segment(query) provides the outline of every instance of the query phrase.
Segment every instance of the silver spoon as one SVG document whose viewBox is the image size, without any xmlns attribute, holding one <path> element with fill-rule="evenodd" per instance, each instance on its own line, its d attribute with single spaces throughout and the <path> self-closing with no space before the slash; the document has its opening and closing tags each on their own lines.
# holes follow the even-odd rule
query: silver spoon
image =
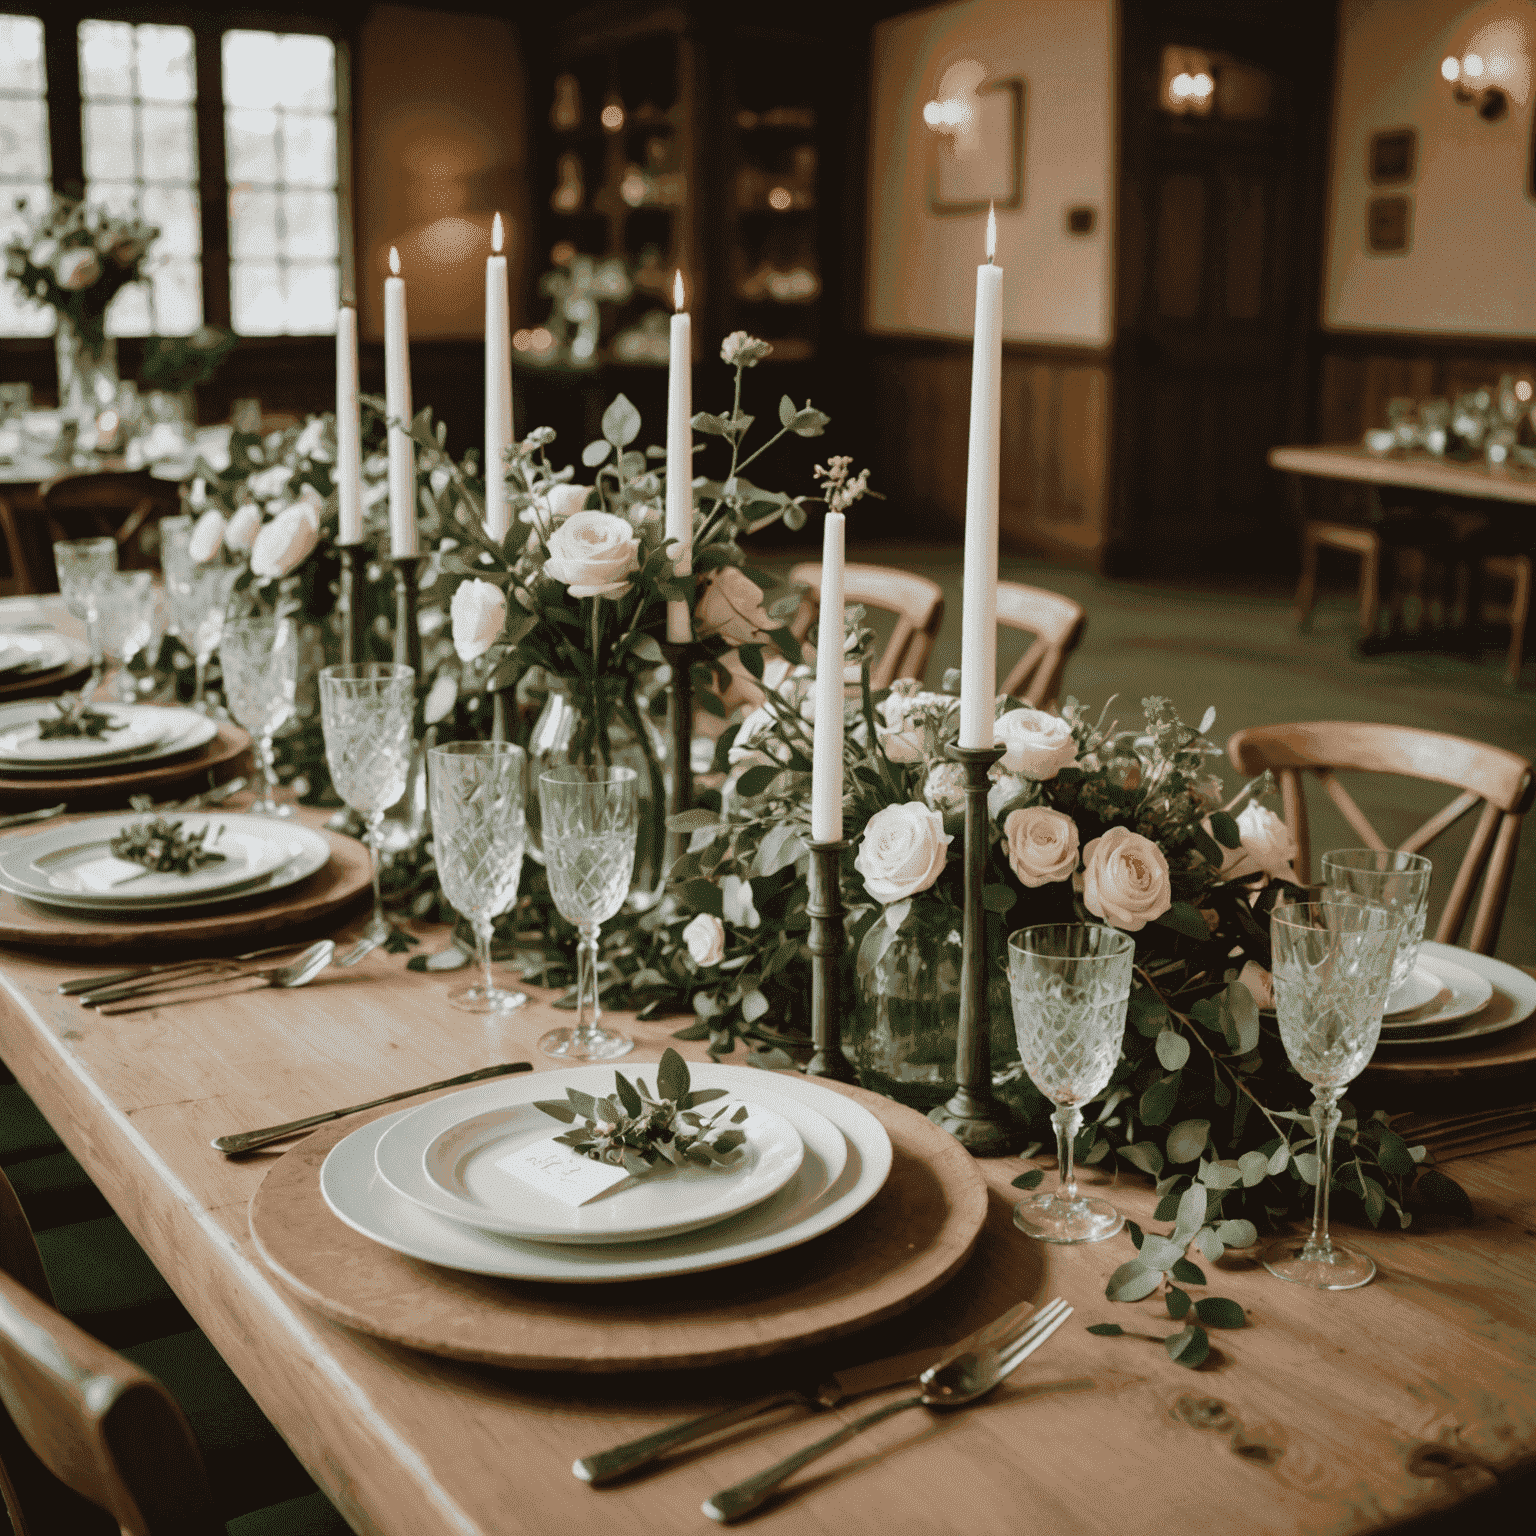
<svg viewBox="0 0 1536 1536">
<path fill-rule="evenodd" d="M 123 1003 L 98 1006 L 97 1013 L 106 1016 L 142 1011 L 181 1001 L 207 1001 L 209 997 L 189 998 L 165 997 L 163 993 L 205 986 L 223 980 L 238 981 L 257 980 L 261 986 L 291 989 L 304 986 L 330 964 L 335 952 L 334 941 L 327 939 L 318 942 L 302 953 L 289 965 L 243 972 L 231 977 L 201 978 L 173 983 L 162 991 Z M 221 998 L 235 993 L 222 992 L 214 995 Z M 260 988 L 241 988 L 250 992 Z"/>
</svg>

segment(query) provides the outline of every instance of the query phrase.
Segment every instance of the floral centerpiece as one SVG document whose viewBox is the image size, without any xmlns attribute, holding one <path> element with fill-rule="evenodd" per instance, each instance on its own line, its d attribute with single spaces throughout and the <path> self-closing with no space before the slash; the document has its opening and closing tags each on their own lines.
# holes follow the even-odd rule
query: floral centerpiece
<svg viewBox="0 0 1536 1536">
<path fill-rule="evenodd" d="M 31 302 L 53 308 L 57 314 L 56 347 L 59 371 L 59 400 L 66 413 L 83 424 L 116 399 L 117 377 L 114 344 L 104 331 L 107 307 L 125 285 L 143 279 L 151 245 L 159 233 L 158 228 L 134 216 L 122 217 L 74 198 L 54 194 L 48 206 L 6 244 L 6 274 Z"/>
</svg>

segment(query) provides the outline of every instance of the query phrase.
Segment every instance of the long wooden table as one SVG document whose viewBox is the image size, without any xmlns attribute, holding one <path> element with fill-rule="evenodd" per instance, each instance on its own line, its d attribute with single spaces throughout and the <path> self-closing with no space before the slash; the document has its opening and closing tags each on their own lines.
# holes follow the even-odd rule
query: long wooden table
<svg viewBox="0 0 1536 1536">
<path fill-rule="evenodd" d="M 1177 1331 L 1154 1300 L 1127 1307 L 1104 1299 L 1106 1277 L 1133 1252 L 1128 1236 L 1073 1250 L 1034 1244 L 1010 1225 L 1016 1158 L 984 1164 L 993 1206 L 975 1256 L 957 1278 L 911 1313 L 818 1353 L 711 1371 L 605 1377 L 527 1374 L 460 1365 L 380 1343 L 319 1319 L 288 1293 L 254 1253 L 245 1212 L 271 1161 L 227 1162 L 208 1148 L 212 1136 L 363 1099 L 502 1059 L 537 1059 L 533 1041 L 558 1017 L 543 993 L 511 1018 L 489 1021 L 449 1009 L 442 997 L 463 975 L 416 974 L 379 951 L 351 971 L 330 970 L 309 987 L 102 1019 L 54 990 L 81 965 L 12 952 L 0 954 L 0 1052 L 285 1437 L 358 1531 L 404 1536 L 707 1531 L 700 1501 L 883 1399 L 875 1395 L 816 1418 L 784 1409 L 763 1430 L 733 1430 L 719 1447 L 608 1490 L 590 1490 L 569 1472 L 573 1457 L 835 1365 L 951 1340 L 1021 1298 L 1067 1297 L 1077 1314 L 1012 1381 L 980 1405 L 952 1416 L 898 1415 L 799 1476 L 792 1496 L 757 1518 L 763 1531 L 891 1536 L 906 1532 L 1224 1531 L 1345 1536 L 1454 1506 L 1536 1457 L 1536 1147 L 1458 1161 L 1453 1170 L 1477 1205 L 1473 1224 L 1419 1220 L 1411 1230 L 1349 1233 L 1381 1266 L 1377 1281 L 1357 1292 L 1326 1296 L 1286 1285 L 1243 1258 L 1208 1266 L 1211 1288 L 1248 1308 L 1250 1328 L 1212 1337 L 1220 1352 L 1197 1373 L 1178 1366 L 1152 1341 L 1089 1336 L 1085 1325 L 1108 1320 L 1157 1335 Z M 1152 1226 L 1153 1191 L 1138 1177 L 1107 1191 L 1129 1216 Z M 656 1061 L 676 1023 L 625 1023 L 641 1043 L 632 1061 Z"/>
<path fill-rule="evenodd" d="M 1427 454 L 1376 454 L 1357 444 L 1312 446 L 1282 446 L 1271 449 L 1267 458 L 1273 468 L 1298 475 L 1422 491 L 1443 497 L 1536 506 L 1536 474 L 1516 468 L 1491 469 L 1483 463 L 1448 460 Z"/>
</svg>

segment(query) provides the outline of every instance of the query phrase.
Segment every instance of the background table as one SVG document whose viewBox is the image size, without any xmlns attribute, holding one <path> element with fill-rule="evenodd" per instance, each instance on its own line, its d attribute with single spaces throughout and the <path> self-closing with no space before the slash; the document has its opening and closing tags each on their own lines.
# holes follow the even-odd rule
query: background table
<svg viewBox="0 0 1536 1536">
<path fill-rule="evenodd" d="M 1362 1291 L 1325 1297 L 1277 1281 L 1246 1259 L 1206 1266 L 1212 1289 L 1249 1309 L 1250 1328 L 1211 1335 L 1220 1353 L 1198 1373 L 1179 1368 L 1153 1342 L 1088 1336 L 1085 1325 L 1106 1320 L 1160 1335 L 1176 1331 L 1155 1302 L 1119 1306 L 1103 1299 L 1108 1274 L 1133 1253 L 1127 1236 L 1072 1250 L 1034 1244 L 1010 1225 L 1017 1158 L 984 1163 L 993 1203 L 976 1255 L 955 1280 L 912 1312 L 813 1355 L 713 1371 L 584 1378 L 459 1366 L 352 1334 L 305 1311 L 256 1256 L 245 1213 L 269 1161 L 226 1162 L 207 1147 L 212 1136 L 366 1098 L 501 1059 L 538 1059 L 533 1042 L 558 1018 L 545 993 L 505 1020 L 455 1013 L 442 999 L 463 976 L 406 973 L 403 958 L 376 952 L 352 971 L 330 970 L 309 988 L 103 1019 L 55 993 L 56 982 L 83 967 L 0 953 L 0 1052 L 314 1475 L 359 1530 L 404 1536 L 707 1531 L 703 1498 L 828 1431 L 834 1418 L 784 1410 L 763 1432 L 733 1431 L 713 1454 L 679 1458 L 654 1475 L 595 1492 L 570 1475 L 571 1459 L 671 1421 L 854 1360 L 949 1341 L 1019 1299 L 1064 1296 L 1078 1309 L 1066 1327 L 995 1397 L 953 1417 L 901 1414 L 800 1476 L 799 1495 L 764 1512 L 754 1527 L 769 1532 L 880 1536 L 903 1532 L 1242 1531 L 1248 1535 L 1369 1531 L 1454 1506 L 1536 1456 L 1536 1148 L 1518 1149 L 1453 1165 L 1477 1205 L 1477 1221 L 1349 1234 L 1382 1268 Z M 678 1022 L 623 1023 L 641 1043 L 627 1063 L 655 1062 Z M 1148 1226 L 1155 1201 L 1148 1182 L 1134 1177 L 1108 1191 L 1126 1213 Z M 834 1412 L 847 1418 L 883 1399 L 877 1395 Z"/>
</svg>

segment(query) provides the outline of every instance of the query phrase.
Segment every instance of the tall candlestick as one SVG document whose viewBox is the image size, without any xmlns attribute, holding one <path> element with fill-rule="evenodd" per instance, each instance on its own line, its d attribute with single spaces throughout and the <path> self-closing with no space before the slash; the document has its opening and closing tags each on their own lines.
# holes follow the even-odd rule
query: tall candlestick
<svg viewBox="0 0 1536 1536">
<path fill-rule="evenodd" d="M 828 513 L 825 523 L 815 681 L 815 717 L 812 790 L 812 839 L 817 844 L 841 842 L 842 836 L 844 700 L 843 652 L 844 644 L 844 514 Z"/>
<path fill-rule="evenodd" d="M 384 283 L 386 406 L 392 424 L 397 418 L 401 425 L 388 428 L 389 505 L 391 552 L 393 557 L 414 556 L 420 552 L 415 506 L 414 446 L 408 430 L 413 415 L 408 344 L 405 285 L 401 277 L 398 250 L 391 246 L 389 257 L 391 274 Z"/>
<path fill-rule="evenodd" d="M 499 212 L 494 216 L 492 238 L 493 254 L 487 258 L 485 304 L 485 527 L 487 535 L 498 542 L 505 537 L 511 520 L 505 492 L 505 451 L 512 440 L 511 355 L 507 258 L 502 254 L 503 228 Z"/>
<path fill-rule="evenodd" d="M 691 548 L 693 516 L 691 410 L 691 318 L 683 309 L 684 291 L 680 270 L 674 278 L 675 313 L 671 320 L 667 418 L 665 535 L 674 544 L 675 574 L 685 576 L 692 572 Z M 689 604 L 682 600 L 669 600 L 667 611 L 667 639 L 672 644 L 685 644 L 692 638 Z"/>
<path fill-rule="evenodd" d="M 960 747 L 973 749 L 992 748 L 994 741 L 996 682 L 996 596 L 998 552 L 1002 269 L 995 264 L 996 210 L 989 211 L 987 230 L 987 263 L 978 266 L 971 394 L 964 555 Z"/>
<path fill-rule="evenodd" d="M 357 332 L 356 309 L 347 303 L 338 310 L 336 350 L 336 453 L 335 476 L 339 514 L 339 544 L 356 544 L 362 541 L 362 504 Z"/>
</svg>

